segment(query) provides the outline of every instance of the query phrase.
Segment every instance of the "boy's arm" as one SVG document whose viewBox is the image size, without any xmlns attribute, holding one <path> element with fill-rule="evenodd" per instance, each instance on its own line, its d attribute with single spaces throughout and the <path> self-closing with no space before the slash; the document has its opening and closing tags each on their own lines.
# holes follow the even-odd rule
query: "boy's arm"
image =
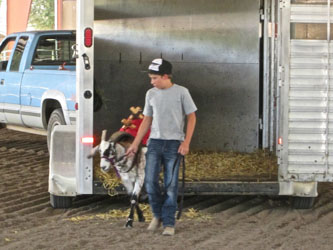
<svg viewBox="0 0 333 250">
<path fill-rule="evenodd" d="M 126 155 L 133 154 L 137 153 L 138 147 L 144 136 L 145 136 L 149 129 L 152 123 L 152 117 L 148 116 L 144 116 L 143 120 L 138 130 L 138 132 L 133 142 L 126 152 Z"/>
<path fill-rule="evenodd" d="M 189 150 L 189 146 L 193 135 L 196 123 L 196 117 L 195 112 L 194 112 L 187 115 L 187 124 L 185 140 L 182 142 L 177 152 L 183 155 L 184 155 L 188 154 Z"/>
</svg>

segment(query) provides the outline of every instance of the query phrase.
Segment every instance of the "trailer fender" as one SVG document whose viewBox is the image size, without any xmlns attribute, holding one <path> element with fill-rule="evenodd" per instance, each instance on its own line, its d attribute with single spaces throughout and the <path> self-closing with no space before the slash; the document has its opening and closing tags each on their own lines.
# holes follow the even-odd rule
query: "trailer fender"
<svg viewBox="0 0 333 250">
<path fill-rule="evenodd" d="M 49 191 L 52 195 L 61 196 L 76 196 L 77 192 L 76 187 L 76 181 L 75 158 L 75 125 L 57 125 L 54 129 L 51 135 L 50 150 L 49 173 Z"/>
<path fill-rule="evenodd" d="M 317 182 L 305 182 L 287 181 L 280 181 L 279 184 L 279 195 L 286 195 L 304 197 L 314 197 L 318 196 L 317 189 Z"/>
</svg>

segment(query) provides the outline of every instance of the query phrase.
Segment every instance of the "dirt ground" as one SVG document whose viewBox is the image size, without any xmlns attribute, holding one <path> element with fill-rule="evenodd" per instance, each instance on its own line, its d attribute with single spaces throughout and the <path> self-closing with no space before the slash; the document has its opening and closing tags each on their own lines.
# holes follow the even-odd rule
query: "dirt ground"
<svg viewBox="0 0 333 250">
<path fill-rule="evenodd" d="M 143 223 L 135 222 L 132 229 L 123 228 L 125 219 L 104 217 L 111 209 L 124 209 L 128 207 L 128 202 L 125 197 L 91 196 L 79 197 L 74 200 L 73 207 L 69 209 L 53 209 L 49 204 L 49 195 L 47 191 L 48 169 L 48 155 L 45 137 L 25 134 L 4 129 L 0 130 L 0 249 L 175 249 L 329 249 L 333 249 L 333 185 L 327 183 L 319 186 L 319 195 L 313 209 L 307 210 L 295 210 L 291 208 L 289 199 L 284 197 L 250 196 L 194 196 L 186 197 L 184 205 L 186 211 L 191 208 L 196 209 L 202 216 L 190 219 L 185 217 L 176 225 L 176 235 L 172 237 L 161 236 L 162 229 L 156 232 L 146 232 L 147 222 Z"/>
</svg>

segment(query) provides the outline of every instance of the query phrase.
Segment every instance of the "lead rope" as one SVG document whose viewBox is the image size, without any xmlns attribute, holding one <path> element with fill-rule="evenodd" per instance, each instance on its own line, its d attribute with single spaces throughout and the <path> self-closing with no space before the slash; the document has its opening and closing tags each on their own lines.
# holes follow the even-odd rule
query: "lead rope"
<svg viewBox="0 0 333 250">
<path fill-rule="evenodd" d="M 177 216 L 177 220 L 179 220 L 181 216 L 182 212 L 184 196 L 185 188 L 185 158 L 182 154 L 180 157 L 181 157 L 182 171 L 182 193 Z"/>
</svg>

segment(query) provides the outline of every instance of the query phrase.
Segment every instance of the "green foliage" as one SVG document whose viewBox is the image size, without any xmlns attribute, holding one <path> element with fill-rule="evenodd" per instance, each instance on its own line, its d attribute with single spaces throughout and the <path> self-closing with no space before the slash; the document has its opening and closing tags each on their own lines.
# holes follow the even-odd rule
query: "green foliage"
<svg viewBox="0 0 333 250">
<path fill-rule="evenodd" d="M 54 0 L 33 0 L 31 6 L 31 8 L 29 20 L 29 26 L 32 26 L 34 29 L 39 30 L 47 30 L 54 29 L 55 14 L 54 13 Z"/>
</svg>

